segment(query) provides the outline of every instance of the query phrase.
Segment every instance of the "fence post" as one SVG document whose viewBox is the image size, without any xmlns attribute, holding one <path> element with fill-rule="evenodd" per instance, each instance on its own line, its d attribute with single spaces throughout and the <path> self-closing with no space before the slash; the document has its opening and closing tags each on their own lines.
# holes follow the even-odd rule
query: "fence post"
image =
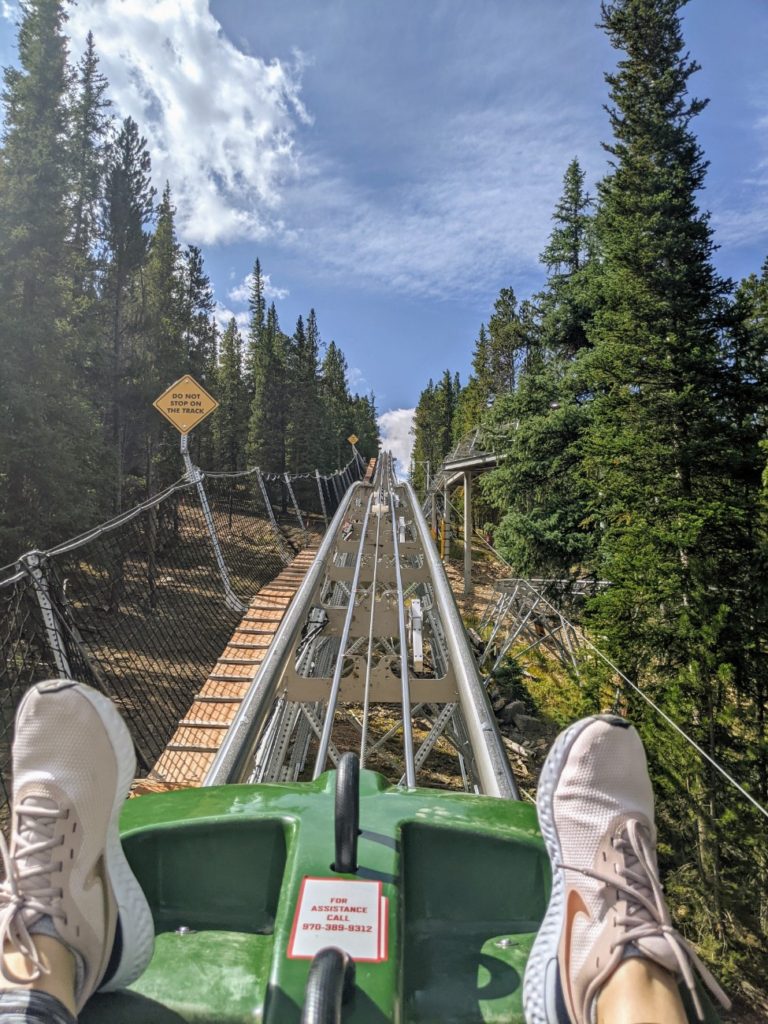
<svg viewBox="0 0 768 1024">
<path fill-rule="evenodd" d="M 257 466 L 256 474 L 265 504 L 266 510 L 278 540 L 284 561 L 288 564 L 293 560 L 293 555 L 290 551 L 286 540 L 279 528 L 271 504 L 265 484 L 260 470 Z"/>
<path fill-rule="evenodd" d="M 288 491 L 290 497 L 294 508 L 302 531 L 305 539 L 305 546 L 308 542 L 308 538 L 307 529 L 303 520 L 291 483 L 289 474 L 286 472 L 284 476 Z"/>
<path fill-rule="evenodd" d="M 64 678 L 72 678 L 63 638 L 58 620 L 55 614 L 51 600 L 47 577 L 42 568 L 42 562 L 41 551 L 32 551 L 22 556 L 20 561 L 25 567 L 32 583 L 38 601 L 47 638 L 57 670 Z"/>
<path fill-rule="evenodd" d="M 321 507 L 326 529 L 328 528 L 328 518 L 320 473 L 316 468 L 315 473 L 320 499 Z"/>
<path fill-rule="evenodd" d="M 203 482 L 204 478 L 203 472 L 193 465 L 188 449 L 188 435 L 181 435 L 181 450 L 188 480 L 196 486 L 198 495 L 213 548 L 224 590 L 225 602 L 233 611 L 244 613 L 248 606 L 242 603 L 234 592 L 232 587 L 228 569 L 221 548 Z"/>
</svg>

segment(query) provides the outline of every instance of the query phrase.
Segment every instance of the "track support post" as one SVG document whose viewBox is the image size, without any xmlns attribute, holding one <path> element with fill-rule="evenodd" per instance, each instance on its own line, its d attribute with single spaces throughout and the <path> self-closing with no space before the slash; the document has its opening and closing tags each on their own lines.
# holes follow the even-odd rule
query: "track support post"
<svg viewBox="0 0 768 1024">
<path fill-rule="evenodd" d="M 464 594 L 468 595 L 473 592 L 472 575 L 472 546 L 473 524 L 472 499 L 472 477 L 470 472 L 464 472 Z"/>
</svg>

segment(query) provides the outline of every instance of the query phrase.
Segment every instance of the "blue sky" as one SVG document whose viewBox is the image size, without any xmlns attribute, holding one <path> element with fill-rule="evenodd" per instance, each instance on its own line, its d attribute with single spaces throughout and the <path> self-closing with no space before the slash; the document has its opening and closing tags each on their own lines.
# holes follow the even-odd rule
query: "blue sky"
<svg viewBox="0 0 768 1024">
<path fill-rule="evenodd" d="M 183 0 L 80 0 L 69 21 L 73 56 L 79 54 L 86 31 L 92 27 L 118 115 L 133 115 L 149 139 L 157 188 L 169 177 L 177 204 L 181 239 L 202 245 L 222 313 L 245 314 L 243 280 L 259 255 L 284 328 L 292 331 L 297 315 L 315 306 L 323 340 L 336 340 L 348 357 L 354 387 L 374 390 L 389 435 L 402 443 L 409 414 L 428 378 L 447 367 L 467 374 L 474 339 L 501 286 L 511 285 L 524 298 L 542 282 L 538 261 L 566 165 L 578 155 L 592 187 L 607 167 L 601 141 L 608 138 L 603 75 L 616 56 L 595 24 L 600 11 L 594 0 Z M 768 252 L 768 7 L 763 0 L 694 0 L 683 10 L 687 45 L 704 68 L 693 80 L 693 91 L 712 100 L 695 125 L 711 165 L 702 203 L 712 214 L 721 273 L 737 278 L 757 270 Z M 0 61 L 14 61 L 14 0 L 0 0 Z"/>
</svg>

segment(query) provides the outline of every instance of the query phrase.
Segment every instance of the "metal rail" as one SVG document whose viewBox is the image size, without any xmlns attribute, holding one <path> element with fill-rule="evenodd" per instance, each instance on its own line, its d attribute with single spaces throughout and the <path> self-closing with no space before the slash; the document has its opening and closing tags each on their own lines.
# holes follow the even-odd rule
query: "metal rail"
<svg viewBox="0 0 768 1024">
<path fill-rule="evenodd" d="M 441 562 L 438 557 L 414 491 L 410 483 L 404 485 L 414 513 L 414 523 L 422 542 L 429 567 L 438 607 L 444 626 L 449 654 L 453 663 L 459 691 L 459 702 L 476 762 L 481 788 L 485 794 L 514 799 L 520 798 L 504 747 L 499 729 L 489 699 L 480 679 L 474 656 L 469 645 L 460 615 Z"/>
<path fill-rule="evenodd" d="M 406 769 L 405 773 L 406 783 L 409 788 L 414 788 L 416 784 L 412 729 L 407 638 L 405 623 L 405 603 L 401 571 L 398 524 L 396 520 L 395 490 L 391 487 L 389 496 L 392 524 L 392 532 L 397 594 L 398 618 L 398 629 L 400 641 L 400 664 L 402 691 L 403 744 Z"/>
</svg>

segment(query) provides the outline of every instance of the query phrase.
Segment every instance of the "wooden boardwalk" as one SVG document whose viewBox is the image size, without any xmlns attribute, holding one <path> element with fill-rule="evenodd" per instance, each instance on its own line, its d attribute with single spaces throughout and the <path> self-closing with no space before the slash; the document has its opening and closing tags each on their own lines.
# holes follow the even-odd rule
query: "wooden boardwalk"
<svg viewBox="0 0 768 1024">
<path fill-rule="evenodd" d="M 258 592 L 222 654 L 147 778 L 136 780 L 132 795 L 169 789 L 200 786 L 219 749 L 290 602 L 314 559 L 317 548 L 312 546 L 305 549 L 267 586 Z"/>
</svg>

